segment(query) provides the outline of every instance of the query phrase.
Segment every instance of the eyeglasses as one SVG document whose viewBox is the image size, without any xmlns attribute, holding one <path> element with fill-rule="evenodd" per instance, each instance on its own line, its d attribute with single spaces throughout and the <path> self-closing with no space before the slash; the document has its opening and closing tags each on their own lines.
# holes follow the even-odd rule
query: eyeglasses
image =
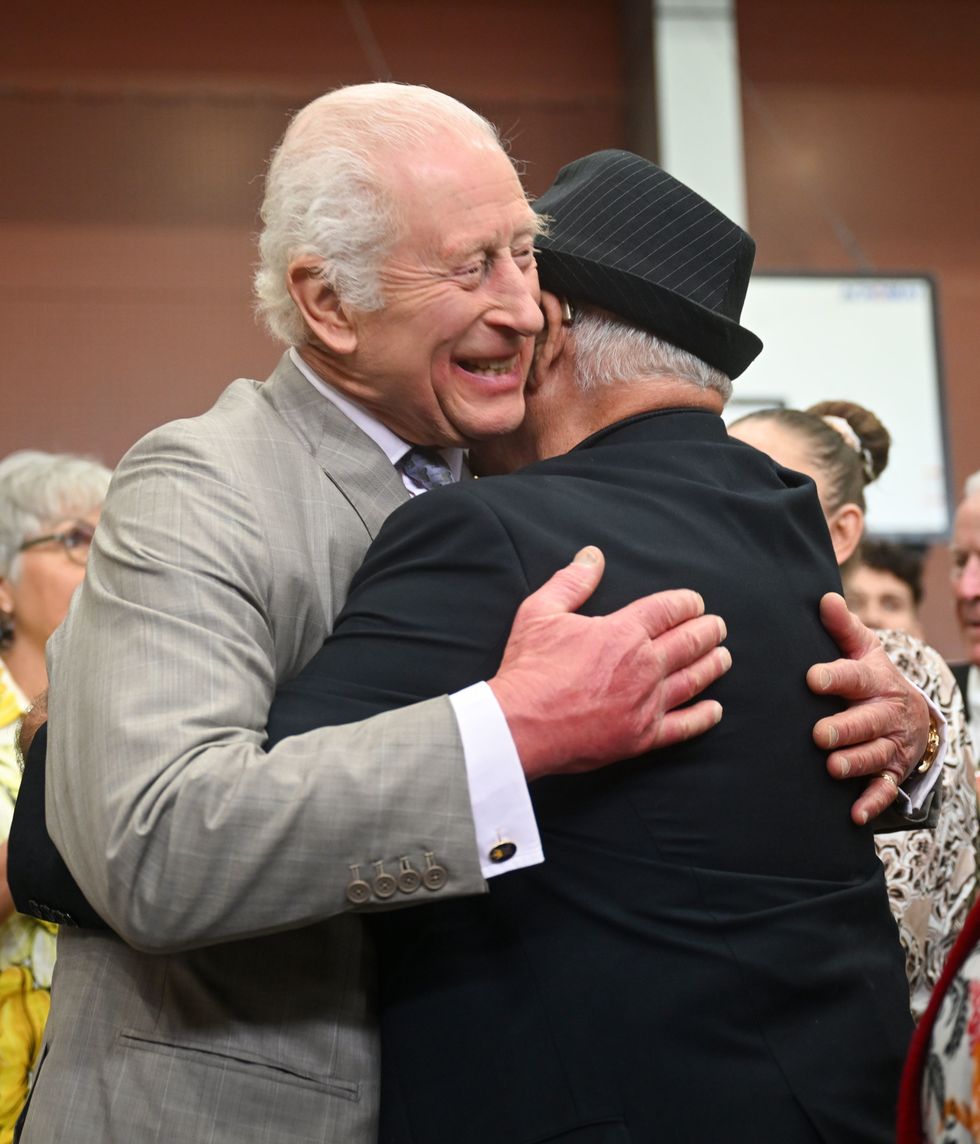
<svg viewBox="0 0 980 1144">
<path fill-rule="evenodd" d="M 55 543 L 61 546 L 69 560 L 78 565 L 86 565 L 90 547 L 94 534 L 94 526 L 84 522 L 78 522 L 61 531 L 26 540 L 20 546 L 17 552 L 22 552 L 39 545 L 47 543 Z"/>
</svg>

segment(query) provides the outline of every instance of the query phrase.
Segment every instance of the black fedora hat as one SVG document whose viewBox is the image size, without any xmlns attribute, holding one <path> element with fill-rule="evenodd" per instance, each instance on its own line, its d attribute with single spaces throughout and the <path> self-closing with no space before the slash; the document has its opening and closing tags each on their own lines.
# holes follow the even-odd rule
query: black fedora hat
<svg viewBox="0 0 980 1144">
<path fill-rule="evenodd" d="M 548 233 L 536 239 L 538 271 L 542 287 L 561 296 L 601 307 L 692 353 L 732 378 L 740 375 L 762 349 L 762 341 L 739 323 L 756 248 L 751 237 L 710 203 L 655 164 L 627 151 L 605 149 L 564 166 L 551 186 L 532 206 L 550 219 Z"/>
</svg>

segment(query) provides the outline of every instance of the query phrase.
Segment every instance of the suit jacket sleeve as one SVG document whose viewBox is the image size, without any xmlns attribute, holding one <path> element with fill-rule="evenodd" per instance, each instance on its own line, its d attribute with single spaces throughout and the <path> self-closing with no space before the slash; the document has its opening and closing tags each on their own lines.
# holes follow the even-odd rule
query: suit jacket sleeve
<svg viewBox="0 0 980 1144">
<path fill-rule="evenodd" d="M 351 907 L 345 895 L 354 867 L 369 877 L 376 861 L 397 869 L 400 857 L 432 851 L 449 872 L 445 895 L 483 891 L 456 720 L 446 697 L 354 725 L 314 730 L 265 750 L 265 722 L 274 691 L 285 670 L 274 632 L 283 619 L 274 614 L 268 524 L 225 462 L 186 431 L 153 433 L 124 459 L 114 479 L 83 588 L 51 646 L 47 819 L 51 836 L 91 904 L 123 938 L 138 948 L 165 952 L 310 924 Z"/>
</svg>

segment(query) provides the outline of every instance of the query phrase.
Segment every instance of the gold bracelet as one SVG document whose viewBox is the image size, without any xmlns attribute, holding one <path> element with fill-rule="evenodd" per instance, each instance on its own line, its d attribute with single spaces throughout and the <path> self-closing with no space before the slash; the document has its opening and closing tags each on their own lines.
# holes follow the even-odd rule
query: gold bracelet
<svg viewBox="0 0 980 1144">
<path fill-rule="evenodd" d="M 939 753 L 941 742 L 938 729 L 934 723 L 930 720 L 930 725 L 925 752 L 922 759 L 917 768 L 917 772 L 922 773 L 928 772 Z"/>
</svg>

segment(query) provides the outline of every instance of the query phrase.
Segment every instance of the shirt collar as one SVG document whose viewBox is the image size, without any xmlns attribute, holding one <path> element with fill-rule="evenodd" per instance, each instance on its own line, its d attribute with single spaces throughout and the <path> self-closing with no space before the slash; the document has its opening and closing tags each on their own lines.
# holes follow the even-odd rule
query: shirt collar
<svg viewBox="0 0 980 1144">
<path fill-rule="evenodd" d="M 308 366 L 294 346 L 288 352 L 291 361 L 316 390 L 329 400 L 380 448 L 394 467 L 413 446 L 406 442 L 360 405 L 327 383 Z M 448 447 L 437 450 L 446 460 L 455 481 L 460 479 L 463 462 L 463 449 Z"/>
</svg>

